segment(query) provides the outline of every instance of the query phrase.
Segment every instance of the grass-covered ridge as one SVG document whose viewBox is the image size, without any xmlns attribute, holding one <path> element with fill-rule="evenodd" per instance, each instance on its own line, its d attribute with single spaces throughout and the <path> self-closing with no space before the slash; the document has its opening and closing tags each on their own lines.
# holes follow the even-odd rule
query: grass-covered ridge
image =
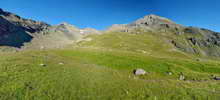
<svg viewBox="0 0 220 100">
<path fill-rule="evenodd" d="M 218 75 L 220 74 L 220 62 L 206 60 L 202 61 L 196 61 L 195 59 L 175 58 L 164 58 L 145 55 L 141 53 L 126 51 L 101 49 L 85 48 L 74 49 L 53 50 L 39 51 L 25 51 L 25 52 L 1 54 L 0 55 L 5 57 L 0 58 L 0 100 L 11 100 L 15 99 L 22 100 L 26 99 L 27 100 L 61 100 L 84 99 L 128 99 L 146 100 L 147 99 L 162 99 L 173 100 L 205 99 L 216 100 L 220 98 L 219 93 L 220 89 L 218 81 L 211 80 L 211 74 Z M 131 71 L 135 68 L 144 68 L 148 73 L 147 75 L 138 77 L 133 75 Z M 178 76 L 179 72 L 183 72 L 186 76 L 186 81 L 179 81 Z M 173 75 L 167 75 L 168 71 L 173 73 Z M 40 66 L 41 63 L 46 64 L 46 66 Z M 59 64 L 61 62 L 65 65 Z"/>
</svg>

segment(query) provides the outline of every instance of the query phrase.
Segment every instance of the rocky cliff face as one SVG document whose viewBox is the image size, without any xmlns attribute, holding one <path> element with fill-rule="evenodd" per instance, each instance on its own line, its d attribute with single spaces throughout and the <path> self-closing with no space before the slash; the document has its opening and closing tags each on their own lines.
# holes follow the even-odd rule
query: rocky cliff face
<svg viewBox="0 0 220 100">
<path fill-rule="evenodd" d="M 12 13 L 4 11 L 0 8 L 0 16 L 11 23 L 19 27 L 20 27 L 25 31 L 32 33 L 40 31 L 50 26 L 50 25 L 43 22 L 35 21 L 34 20 L 21 18 L 21 17 Z"/>
<path fill-rule="evenodd" d="M 17 47 L 19 48 L 24 45 L 25 42 L 29 42 L 31 41 L 33 37 L 32 34 L 36 32 L 40 31 L 48 27 L 49 27 L 49 25 L 42 22 L 39 22 L 28 19 L 24 19 L 20 17 L 17 15 L 13 14 L 9 12 L 6 12 L 1 9 L 0 10 L 0 46 L 8 46 Z"/>
</svg>

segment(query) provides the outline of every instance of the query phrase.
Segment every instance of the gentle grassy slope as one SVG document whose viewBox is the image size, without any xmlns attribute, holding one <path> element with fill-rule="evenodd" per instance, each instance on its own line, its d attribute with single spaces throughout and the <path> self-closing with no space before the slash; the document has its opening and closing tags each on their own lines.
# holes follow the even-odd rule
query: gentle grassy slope
<svg viewBox="0 0 220 100">
<path fill-rule="evenodd" d="M 183 57 L 185 58 L 190 56 L 199 57 L 210 59 L 216 59 L 217 56 L 219 52 L 220 48 L 215 45 L 209 43 L 205 42 L 204 38 L 201 34 L 185 33 L 178 34 L 174 32 L 171 30 L 164 32 L 159 31 L 151 32 L 146 32 L 142 30 L 138 31 L 138 34 L 136 29 L 134 32 L 127 33 L 125 32 L 108 32 L 104 34 L 100 35 L 91 35 L 86 37 L 87 39 L 91 39 L 91 41 L 84 41 L 78 42 L 78 46 L 101 47 L 101 48 L 116 49 L 128 51 L 137 52 L 146 54 L 151 55 L 163 57 Z M 194 45 L 190 39 L 191 38 L 196 40 L 195 44 Z"/>
<path fill-rule="evenodd" d="M 120 33 L 121 32 L 116 33 L 115 32 L 111 33 L 107 33 L 102 35 L 93 35 L 87 36 L 87 38 L 91 38 L 91 41 L 87 42 L 88 41 L 83 41 L 78 43 L 79 46 L 94 47 L 104 48 L 117 50 L 121 50 L 128 51 L 137 52 L 149 55 L 153 55 L 163 57 L 173 57 L 171 56 L 184 57 L 184 58 L 188 57 L 187 55 L 182 52 L 176 50 L 170 43 L 165 36 L 160 36 L 162 33 L 144 32 L 146 33 L 138 34 Z M 167 33 L 163 33 L 164 34 L 169 36 L 171 35 Z"/>
<path fill-rule="evenodd" d="M 203 99 L 218 100 L 220 97 L 220 83 L 217 81 L 210 80 L 210 74 L 220 75 L 220 63 L 213 61 L 197 61 L 193 59 L 178 58 L 166 58 L 156 57 L 128 51 L 102 49 L 84 48 L 85 49 L 79 48 L 77 49 L 34 51 L 28 51 L 16 53 L 8 53 L 0 54 L 3 58 L 0 58 L 0 100 L 7 100 L 58 100 L 87 99 L 91 100 L 104 99 L 135 99 L 139 100 L 154 99 L 152 100 L 159 99 L 176 100 Z M 144 68 L 148 73 L 147 75 L 138 77 L 132 75 L 132 70 L 135 68 Z M 179 72 L 183 72 L 186 76 L 186 81 L 177 81 Z M 166 73 L 170 70 L 174 74 L 170 76 Z M 47 65 L 46 67 L 40 66 L 41 62 Z M 64 63 L 64 65 L 59 65 L 60 61 Z"/>
<path fill-rule="evenodd" d="M 166 39 L 170 38 L 173 34 L 160 33 L 160 34 L 148 32 L 141 34 L 115 33 L 111 33 L 100 35 L 91 35 L 85 38 L 92 41 L 82 41 L 65 49 L 57 49 L 38 51 L 25 51 L 14 53 L 1 53 L 0 64 L 0 99 L 3 100 L 85 100 L 93 100 L 120 99 L 125 100 L 129 99 L 136 100 L 187 100 L 202 100 L 206 99 L 211 100 L 220 100 L 220 82 L 212 80 L 211 74 L 212 75 L 220 76 L 220 62 L 203 58 L 198 58 L 198 56 L 187 54 L 177 50 Z M 147 74 L 143 76 L 134 76 L 132 71 L 137 68 L 141 68 L 147 71 Z M 181 72 L 185 75 L 186 79 L 185 81 L 178 80 L 179 76 Z M 186 41 L 176 38 L 176 40 L 185 42 Z M 163 38 L 158 38 L 163 34 Z M 39 64 L 44 64 L 47 66 L 42 66 Z M 171 71 L 172 75 L 168 75 Z"/>
</svg>

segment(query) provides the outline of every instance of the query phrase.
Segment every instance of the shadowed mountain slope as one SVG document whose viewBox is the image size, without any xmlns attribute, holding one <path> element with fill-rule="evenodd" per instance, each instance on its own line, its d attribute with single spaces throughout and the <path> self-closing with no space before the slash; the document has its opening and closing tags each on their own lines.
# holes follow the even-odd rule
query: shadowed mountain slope
<svg viewBox="0 0 220 100">
<path fill-rule="evenodd" d="M 33 37 L 32 34 L 34 34 L 36 32 L 40 31 L 49 26 L 50 25 L 41 22 L 37 22 L 29 19 L 24 19 L 20 17 L 17 15 L 13 14 L 9 12 L 6 12 L 1 9 L 0 10 L 0 45 L 3 46 L 8 46 L 17 47 L 19 48 L 24 45 L 25 42 L 29 42 L 31 41 Z"/>
<path fill-rule="evenodd" d="M 0 45 L 2 46 L 6 46 L 19 47 L 19 48 L 26 42 L 30 42 L 33 37 L 25 31 L 21 28 L 23 27 L 17 26 L 15 25 L 7 20 L 6 20 L 0 16 Z"/>
<path fill-rule="evenodd" d="M 59 47 L 63 47 L 68 44 L 72 44 L 75 41 L 86 35 L 93 33 L 98 33 L 100 32 L 96 30 L 91 28 L 79 29 L 69 24 L 65 23 L 59 24 L 60 25 L 50 26 L 50 25 L 43 22 L 33 21 L 35 20 L 21 18 L 21 17 L 15 14 L 9 12 L 3 11 L 1 8 L 0 11 L 0 45 L 3 46 L 13 47 L 27 49 L 51 48 Z"/>
</svg>

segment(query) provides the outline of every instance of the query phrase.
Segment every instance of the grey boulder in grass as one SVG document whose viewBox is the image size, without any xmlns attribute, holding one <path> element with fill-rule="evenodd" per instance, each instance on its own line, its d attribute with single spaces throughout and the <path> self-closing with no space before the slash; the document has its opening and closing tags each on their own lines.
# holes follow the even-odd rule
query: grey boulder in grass
<svg viewBox="0 0 220 100">
<path fill-rule="evenodd" d="M 133 71 L 134 75 L 145 75 L 146 73 L 146 71 L 142 69 L 138 68 L 139 69 L 134 69 Z"/>
</svg>

